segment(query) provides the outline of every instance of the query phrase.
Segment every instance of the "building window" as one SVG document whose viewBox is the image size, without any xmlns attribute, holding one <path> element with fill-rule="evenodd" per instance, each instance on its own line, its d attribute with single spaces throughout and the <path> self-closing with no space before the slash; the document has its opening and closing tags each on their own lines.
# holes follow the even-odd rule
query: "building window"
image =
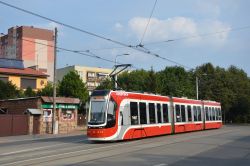
<svg viewBox="0 0 250 166">
<path fill-rule="evenodd" d="M 88 72 L 87 75 L 87 77 L 95 77 L 95 73 L 93 72 Z"/>
<path fill-rule="evenodd" d="M 73 120 L 74 118 L 74 114 L 73 110 L 63 109 L 62 110 L 61 116 L 63 120 Z"/>
<path fill-rule="evenodd" d="M 0 80 L 6 83 L 8 82 L 8 77 L 0 77 Z"/>
<path fill-rule="evenodd" d="M 43 119 L 45 122 L 51 122 L 52 120 L 52 109 L 43 109 L 44 112 Z"/>
<path fill-rule="evenodd" d="M 108 75 L 107 73 L 99 73 L 97 74 L 98 78 L 98 79 L 102 80 L 106 78 Z"/>
<path fill-rule="evenodd" d="M 36 89 L 36 79 L 21 78 L 21 88 L 23 89 L 27 89 L 29 87 L 33 89 Z"/>
<path fill-rule="evenodd" d="M 87 86 L 94 87 L 95 86 L 95 82 L 87 82 Z"/>
</svg>

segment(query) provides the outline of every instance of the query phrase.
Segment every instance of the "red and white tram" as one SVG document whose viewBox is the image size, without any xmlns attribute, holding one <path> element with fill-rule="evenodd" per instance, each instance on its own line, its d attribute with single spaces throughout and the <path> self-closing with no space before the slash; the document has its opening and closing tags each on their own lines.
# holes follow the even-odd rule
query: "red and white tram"
<svg viewBox="0 0 250 166">
<path fill-rule="evenodd" d="M 88 118 L 88 124 L 87 135 L 89 140 L 100 141 L 107 141 L 124 140 L 140 138 L 161 135 L 209 129 L 218 128 L 222 126 L 221 106 L 219 102 L 195 100 L 183 98 L 172 97 L 132 92 L 118 91 L 99 90 L 92 93 L 90 101 L 90 108 Z"/>
</svg>

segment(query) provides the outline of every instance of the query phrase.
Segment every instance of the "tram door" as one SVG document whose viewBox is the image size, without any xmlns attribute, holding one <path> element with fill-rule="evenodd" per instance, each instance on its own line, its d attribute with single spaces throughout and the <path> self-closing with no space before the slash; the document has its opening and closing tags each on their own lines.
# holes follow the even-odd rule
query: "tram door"
<svg viewBox="0 0 250 166">
<path fill-rule="evenodd" d="M 140 124 L 139 111 L 138 112 L 139 108 L 138 110 L 140 104 L 137 102 L 131 101 L 130 104 L 130 120 L 132 129 L 131 131 L 130 138 L 132 139 L 136 138 L 140 138 L 142 137 L 141 128 L 142 128 Z"/>
<path fill-rule="evenodd" d="M 139 119 L 140 127 L 141 137 L 145 137 L 147 136 L 145 128 L 144 129 L 145 124 L 149 123 L 148 122 L 147 117 L 148 117 L 147 113 L 147 109 L 146 102 L 140 101 L 139 104 Z"/>
</svg>

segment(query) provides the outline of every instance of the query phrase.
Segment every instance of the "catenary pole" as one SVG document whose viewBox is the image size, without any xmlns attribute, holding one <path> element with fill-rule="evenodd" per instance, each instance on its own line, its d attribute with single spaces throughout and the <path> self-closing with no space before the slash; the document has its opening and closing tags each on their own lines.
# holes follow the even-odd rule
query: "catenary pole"
<svg viewBox="0 0 250 166">
<path fill-rule="evenodd" d="M 53 79 L 53 113 L 52 124 L 53 134 L 57 134 L 56 125 L 57 118 L 56 117 L 56 67 L 57 51 L 57 29 L 55 26 L 54 39 L 54 64 Z"/>
</svg>

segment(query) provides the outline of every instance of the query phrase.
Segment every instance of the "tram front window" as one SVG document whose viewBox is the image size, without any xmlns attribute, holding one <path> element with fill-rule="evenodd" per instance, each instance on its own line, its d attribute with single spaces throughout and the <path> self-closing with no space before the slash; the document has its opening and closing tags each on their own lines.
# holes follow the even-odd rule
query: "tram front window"
<svg viewBox="0 0 250 166">
<path fill-rule="evenodd" d="M 105 122 L 105 118 L 106 102 L 104 101 L 92 101 L 91 104 L 90 116 L 88 124 L 89 123 L 91 125 L 97 125 L 104 124 Z"/>
</svg>

